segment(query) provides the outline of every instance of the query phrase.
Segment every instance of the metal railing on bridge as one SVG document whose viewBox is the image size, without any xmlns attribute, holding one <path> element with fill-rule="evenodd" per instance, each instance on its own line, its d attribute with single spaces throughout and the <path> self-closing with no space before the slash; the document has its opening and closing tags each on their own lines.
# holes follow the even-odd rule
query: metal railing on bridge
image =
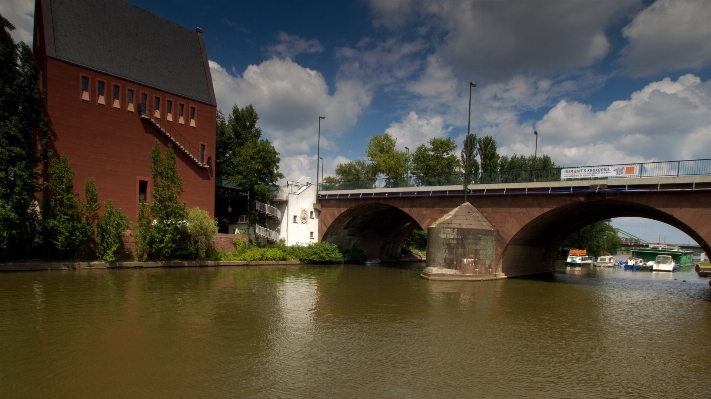
<svg viewBox="0 0 711 399">
<path fill-rule="evenodd" d="M 394 179 L 382 178 L 375 178 L 367 180 L 353 181 L 339 181 L 323 182 L 319 184 L 319 191 L 354 190 L 385 188 L 395 188 L 437 186 L 464 185 L 464 173 L 442 176 L 421 176 L 413 175 Z M 711 175 L 711 159 L 669 161 L 607 165 L 585 166 L 585 168 L 594 168 L 617 167 L 621 165 L 636 167 L 638 172 L 634 176 L 627 175 L 619 177 L 636 177 L 640 178 L 659 177 L 671 177 L 705 175 Z M 498 171 L 491 173 L 481 173 L 477 176 L 470 177 L 469 185 L 502 183 L 517 183 L 561 181 L 561 171 L 569 168 L 557 167 L 548 169 L 510 170 Z M 611 177 L 600 177 L 599 179 Z"/>
</svg>

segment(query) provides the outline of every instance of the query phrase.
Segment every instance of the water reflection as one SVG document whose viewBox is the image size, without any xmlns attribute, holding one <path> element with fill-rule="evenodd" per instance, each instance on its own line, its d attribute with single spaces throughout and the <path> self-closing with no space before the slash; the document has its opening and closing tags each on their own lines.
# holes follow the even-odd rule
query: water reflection
<svg viewBox="0 0 711 399">
<path fill-rule="evenodd" d="M 405 264 L 375 267 L 357 265 L 289 267 L 111 270 L 0 274 L 0 398 L 69 397 L 121 398 L 126 397 L 224 398 L 239 397 L 538 397 L 708 397 L 710 392 L 704 379 L 683 377 L 711 373 L 711 347 L 700 343 L 711 341 L 711 300 L 706 280 L 689 270 L 673 273 L 627 272 L 619 268 L 559 267 L 553 276 L 481 282 L 431 281 L 419 278 L 421 265 Z M 659 378 L 646 370 L 680 370 L 675 378 Z"/>
</svg>

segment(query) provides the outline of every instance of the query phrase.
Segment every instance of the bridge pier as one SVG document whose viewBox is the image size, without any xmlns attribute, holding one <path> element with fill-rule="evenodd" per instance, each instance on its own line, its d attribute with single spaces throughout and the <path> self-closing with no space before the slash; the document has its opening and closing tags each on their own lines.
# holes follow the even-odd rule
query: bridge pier
<svg viewBox="0 0 711 399">
<path fill-rule="evenodd" d="M 491 280 L 504 277 L 501 273 L 497 273 L 496 245 L 497 229 L 473 206 L 468 202 L 459 206 L 442 217 L 430 226 L 427 233 L 427 266 L 421 274 L 423 278 L 435 280 Z"/>
</svg>

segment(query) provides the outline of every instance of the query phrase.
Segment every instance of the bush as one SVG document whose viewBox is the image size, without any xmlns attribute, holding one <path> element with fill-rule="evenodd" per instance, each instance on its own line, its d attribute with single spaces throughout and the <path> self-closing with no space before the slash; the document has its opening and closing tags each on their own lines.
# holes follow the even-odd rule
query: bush
<svg viewBox="0 0 711 399">
<path fill-rule="evenodd" d="M 120 210 L 114 207 L 110 200 L 106 202 L 104 216 L 100 218 L 97 224 L 97 253 L 105 262 L 114 262 L 118 260 L 120 256 L 120 251 L 123 243 L 122 238 L 122 234 L 129 226 L 129 218 Z"/>
<path fill-rule="evenodd" d="M 351 249 L 340 248 L 339 246 L 339 250 L 343 257 L 345 263 L 364 263 L 367 259 L 364 251 L 356 247 L 352 247 Z"/>
<path fill-rule="evenodd" d="M 187 227 L 189 239 L 189 246 L 194 255 L 199 258 L 205 258 L 209 250 L 212 246 L 212 240 L 217 231 L 217 221 L 209 216 L 208 212 L 195 207 L 188 211 L 187 216 Z"/>
<path fill-rule="evenodd" d="M 137 228 L 134 232 L 135 244 L 135 256 L 137 260 L 141 261 L 146 259 L 149 255 L 151 251 L 153 230 L 150 215 L 150 205 L 145 202 L 145 198 L 141 196 L 141 200 L 139 204 L 139 211 L 137 223 Z"/>
<path fill-rule="evenodd" d="M 338 246 L 332 243 L 324 242 L 313 243 L 303 248 L 303 252 L 300 257 L 299 260 L 303 262 L 314 263 L 343 263 L 344 258 L 340 251 Z"/>
</svg>

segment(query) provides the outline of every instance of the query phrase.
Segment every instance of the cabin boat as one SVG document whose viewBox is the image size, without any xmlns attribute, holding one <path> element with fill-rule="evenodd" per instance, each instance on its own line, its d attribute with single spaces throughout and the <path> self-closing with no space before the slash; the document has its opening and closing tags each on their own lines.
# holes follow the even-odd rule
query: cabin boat
<svg viewBox="0 0 711 399">
<path fill-rule="evenodd" d="M 566 265 L 583 266 L 590 266 L 594 265 L 595 261 L 595 258 L 591 256 L 568 256 L 565 263 Z"/>
<path fill-rule="evenodd" d="M 597 258 L 594 265 L 597 267 L 613 267 L 617 265 L 616 261 L 613 257 L 608 255 L 609 256 L 602 256 Z"/>
<path fill-rule="evenodd" d="M 672 272 L 674 271 L 675 263 L 673 259 L 670 255 L 658 255 L 656 258 L 652 267 L 654 271 L 663 271 Z"/>
</svg>

